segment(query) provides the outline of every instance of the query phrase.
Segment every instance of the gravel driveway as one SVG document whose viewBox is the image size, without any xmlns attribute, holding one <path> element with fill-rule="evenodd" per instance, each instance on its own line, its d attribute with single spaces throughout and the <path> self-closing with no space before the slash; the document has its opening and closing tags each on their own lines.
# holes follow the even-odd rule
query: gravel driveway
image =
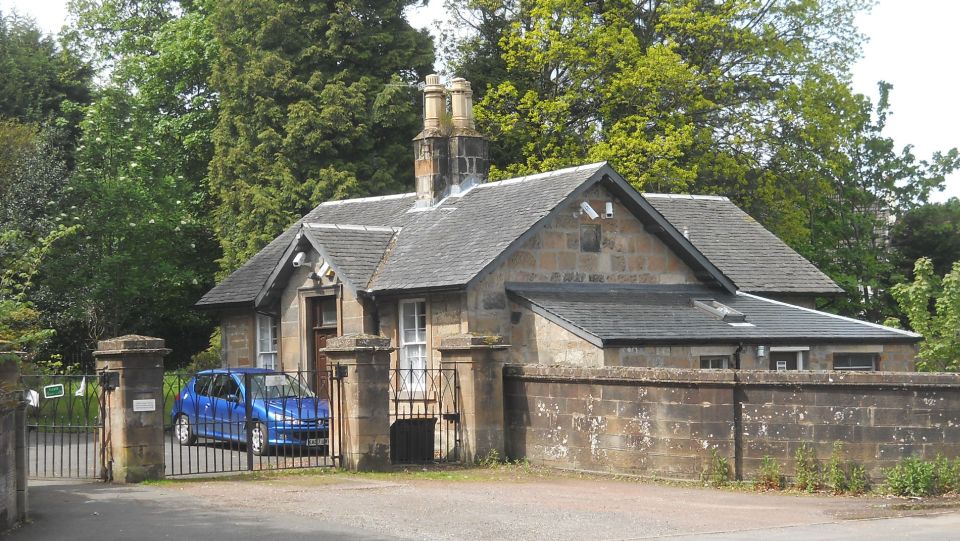
<svg viewBox="0 0 960 541">
<path fill-rule="evenodd" d="M 497 468 L 444 472 L 415 472 L 411 474 L 353 474 L 337 473 L 293 475 L 241 480 L 219 479 L 161 484 L 159 489 L 230 508 L 250 510 L 255 513 L 290 514 L 322 524 L 354 527 L 376 534 L 413 539 L 537 540 L 542 539 L 638 539 L 665 536 L 747 531 L 845 523 L 853 519 L 880 518 L 911 514 L 901 500 L 756 493 L 673 486 L 596 477 L 588 478 L 520 468 Z"/>
</svg>

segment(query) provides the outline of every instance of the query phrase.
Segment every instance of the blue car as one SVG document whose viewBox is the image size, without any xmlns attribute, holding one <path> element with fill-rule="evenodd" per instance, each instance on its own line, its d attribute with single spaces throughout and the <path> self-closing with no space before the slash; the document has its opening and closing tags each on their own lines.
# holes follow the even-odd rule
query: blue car
<svg viewBox="0 0 960 541">
<path fill-rule="evenodd" d="M 330 412 L 328 400 L 318 397 L 306 385 L 304 379 L 271 370 L 252 368 L 206 370 L 199 372 L 184 385 L 175 401 L 172 413 L 174 435 L 181 445 L 192 445 L 200 437 L 226 441 L 247 442 L 247 424 L 251 424 L 250 450 L 257 455 L 264 455 L 271 446 L 290 445 L 313 447 L 327 447 Z M 248 392 L 251 415 L 248 420 L 246 413 Z"/>
</svg>

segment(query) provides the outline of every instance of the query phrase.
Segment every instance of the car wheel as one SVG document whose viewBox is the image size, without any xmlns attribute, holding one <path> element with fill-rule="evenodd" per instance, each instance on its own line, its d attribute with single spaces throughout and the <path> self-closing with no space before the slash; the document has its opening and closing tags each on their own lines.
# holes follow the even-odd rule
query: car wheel
<svg viewBox="0 0 960 541">
<path fill-rule="evenodd" d="M 180 414 L 176 419 L 174 429 L 174 433 L 177 440 L 181 445 L 193 445 L 197 440 L 197 438 L 193 431 L 188 418 L 186 414 Z"/>
<path fill-rule="evenodd" d="M 251 432 L 251 440 L 250 444 L 252 453 L 257 456 L 262 456 L 268 452 L 268 434 L 266 426 L 262 423 L 255 423 Z"/>
</svg>

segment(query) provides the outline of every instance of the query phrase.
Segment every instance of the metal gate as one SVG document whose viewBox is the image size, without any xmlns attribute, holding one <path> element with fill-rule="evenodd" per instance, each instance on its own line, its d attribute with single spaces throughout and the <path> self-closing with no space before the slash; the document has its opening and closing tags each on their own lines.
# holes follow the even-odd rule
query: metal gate
<svg viewBox="0 0 960 541">
<path fill-rule="evenodd" d="M 396 464 L 459 461 L 461 452 L 460 395 L 459 380 L 455 369 L 399 369 L 390 370 L 390 439 L 391 461 Z"/>
<path fill-rule="evenodd" d="M 340 380 L 336 371 L 304 371 L 280 373 L 261 369 L 211 369 L 196 374 L 166 373 L 164 380 L 164 421 L 166 462 L 166 476 L 334 466 L 340 463 L 341 419 L 334 417 L 341 400 Z"/>
<path fill-rule="evenodd" d="M 103 454 L 103 421 L 105 412 L 99 380 L 96 375 L 36 375 L 21 375 L 21 381 L 28 404 L 26 411 L 26 441 L 28 449 L 28 475 L 33 478 L 100 478 L 102 474 Z"/>
</svg>

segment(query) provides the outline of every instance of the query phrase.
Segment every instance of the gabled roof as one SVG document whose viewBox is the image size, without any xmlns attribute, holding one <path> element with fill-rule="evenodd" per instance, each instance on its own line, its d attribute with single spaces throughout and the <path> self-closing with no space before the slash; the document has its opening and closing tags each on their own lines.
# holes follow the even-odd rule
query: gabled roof
<svg viewBox="0 0 960 541">
<path fill-rule="evenodd" d="M 642 196 L 677 229 L 684 231 L 694 246 L 712 262 L 743 291 L 759 293 L 816 294 L 835 294 L 844 292 L 835 282 L 725 197 L 658 194 L 647 194 Z"/>
<path fill-rule="evenodd" d="M 352 289 L 368 293 L 391 293 L 414 290 L 467 288 L 500 264 L 574 200 L 596 184 L 602 184 L 692 269 L 700 280 L 734 293 L 738 286 L 749 291 L 834 292 L 839 290 L 832 282 L 766 230 L 724 199 L 723 219 L 697 215 L 697 207 L 671 203 L 674 199 L 656 196 L 645 199 L 606 163 L 597 163 L 476 186 L 459 195 L 448 197 L 429 209 L 415 208 L 416 194 L 335 201 L 321 204 L 200 299 L 198 307 L 258 306 L 274 297 L 289 270 L 283 267 L 296 250 L 297 233 L 302 227 L 307 240 L 320 252 Z M 761 265 L 750 262 L 750 245 L 764 254 Z M 737 232 L 732 215 L 751 229 L 745 233 Z M 787 277 L 785 288 L 776 288 L 776 277 Z M 704 229 L 703 223 L 719 230 L 713 233 L 695 233 Z M 374 228 L 399 228 L 396 233 Z M 731 247 L 719 246 L 725 238 Z M 685 227 L 690 238 L 681 233 Z M 683 201 L 701 201 L 688 197 Z"/>
<path fill-rule="evenodd" d="M 400 228 L 387 227 L 304 223 L 302 230 L 304 235 L 346 285 L 354 290 L 364 289 L 374 275 L 391 241 Z"/>
<path fill-rule="evenodd" d="M 203 296 L 195 305 L 200 308 L 252 307 L 286 251 L 290 248 L 302 223 L 339 223 L 390 227 L 399 226 L 406 212 L 417 198 L 414 193 L 398 195 L 325 202 L 316 207 L 302 219 L 295 223 L 234 272 Z"/>
<path fill-rule="evenodd" d="M 600 347 L 668 344 L 751 343 L 803 345 L 809 343 L 862 343 L 866 340 L 875 343 L 893 342 L 912 343 L 921 339 L 917 334 L 767 299 L 746 293 L 731 294 L 718 289 L 692 285 L 535 284 L 525 283 L 509 283 L 505 286 L 511 299 L 529 308 L 536 313 Z M 693 305 L 695 300 L 714 300 L 744 315 L 746 324 L 729 322 Z"/>
</svg>

